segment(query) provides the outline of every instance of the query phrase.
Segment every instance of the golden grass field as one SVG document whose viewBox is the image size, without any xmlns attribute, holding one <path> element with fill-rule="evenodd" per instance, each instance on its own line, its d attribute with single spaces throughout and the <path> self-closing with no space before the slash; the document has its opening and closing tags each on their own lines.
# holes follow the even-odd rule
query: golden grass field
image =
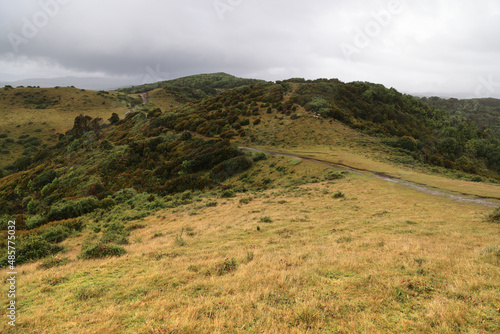
<svg viewBox="0 0 500 334">
<path fill-rule="evenodd" d="M 160 211 L 142 221 L 146 227 L 133 231 L 124 257 L 79 261 L 76 256 L 86 233 L 65 242 L 71 262 L 64 266 L 46 270 L 37 268 L 38 262 L 18 267 L 18 325 L 13 332 L 4 320 L 0 325 L 0 332 L 11 333 L 494 333 L 500 330 L 500 292 L 499 225 L 484 221 L 492 209 L 428 195 L 374 178 L 349 173 L 345 179 L 293 185 L 293 181 L 309 175 L 323 176 L 332 169 L 313 163 L 281 157 L 273 157 L 253 167 L 252 177 L 274 176 L 275 188 L 226 199 L 207 193 L 190 205 Z M 271 163 L 286 166 L 289 173 L 280 173 L 269 167 Z M 208 201 L 219 203 L 214 207 L 205 207 Z M 0 294 L 7 295 L 6 286 L 2 285 Z"/>
</svg>

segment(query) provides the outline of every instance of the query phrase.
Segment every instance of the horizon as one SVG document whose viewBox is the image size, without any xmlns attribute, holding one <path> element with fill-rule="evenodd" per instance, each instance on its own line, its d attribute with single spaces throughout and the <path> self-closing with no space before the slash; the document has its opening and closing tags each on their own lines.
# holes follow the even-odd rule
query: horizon
<svg viewBox="0 0 500 334">
<path fill-rule="evenodd" d="M 140 4 L 131 0 L 106 2 L 71 0 L 28 0 L 21 3 L 3 2 L 0 6 L 0 82 L 40 78 L 76 77 L 80 78 L 97 77 L 121 80 L 136 84 L 162 81 L 199 73 L 227 72 L 236 76 L 275 81 L 296 77 L 308 79 L 334 77 L 344 82 L 363 81 L 378 83 L 412 95 L 431 94 L 446 96 L 492 97 L 500 98 L 500 66 L 497 61 L 500 51 L 496 35 L 500 28 L 500 3 L 490 0 L 475 3 L 448 0 L 412 2 L 405 0 L 385 0 L 352 2 L 319 0 L 311 4 L 279 0 L 266 4 L 243 1 L 214 0 L 210 1 L 193 0 L 187 3 L 175 3 L 152 0 Z"/>
<path fill-rule="evenodd" d="M 10 85 L 16 87 L 28 87 L 33 86 L 43 88 L 66 87 L 73 87 L 81 89 L 94 90 L 114 90 L 142 85 L 146 83 L 134 83 L 120 84 L 118 83 L 119 79 L 108 77 L 84 77 L 66 76 L 52 78 L 48 77 L 44 78 L 29 78 L 13 81 L 0 81 L 0 85 Z M 383 85 L 387 88 L 395 88 L 398 92 L 420 98 L 424 97 L 428 98 L 437 97 L 444 99 L 500 99 L 497 97 L 487 96 L 479 97 L 463 92 L 458 92 L 454 94 L 435 92 L 408 92 L 398 89 L 398 87 L 390 87 Z M 64 79 L 70 80 L 74 79 L 79 81 L 88 80 L 100 80 L 104 81 L 109 80 L 115 82 L 112 84 L 108 84 L 96 82 L 92 83 L 73 82 L 73 84 L 56 84 L 50 85 L 45 82 L 49 81 L 66 80 Z M 211 74 L 222 73 L 234 76 L 233 74 L 224 72 L 214 72 L 210 73 L 200 73 L 183 76 L 152 82 L 147 82 L 147 84 L 173 80 L 186 77 L 207 74 Z M 243 78 L 262 80 L 269 82 L 275 82 L 292 79 L 292 77 L 278 80 L 266 80 L 261 78 L 247 77 Z M 323 79 L 336 79 L 341 80 L 337 78 L 330 78 L 318 77 L 316 78 L 305 78 L 303 79 L 313 81 Z M 345 81 L 345 83 L 350 83 L 362 80 L 355 80 L 353 81 Z M 378 85 L 378 82 L 371 82 Z M 295 78 L 301 78 L 303 77 L 294 77 Z"/>
</svg>

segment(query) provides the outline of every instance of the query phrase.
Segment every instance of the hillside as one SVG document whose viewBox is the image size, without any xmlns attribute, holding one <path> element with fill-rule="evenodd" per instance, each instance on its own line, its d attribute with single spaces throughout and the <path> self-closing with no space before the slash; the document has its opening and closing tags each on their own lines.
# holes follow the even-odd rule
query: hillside
<svg viewBox="0 0 500 334">
<path fill-rule="evenodd" d="M 477 123 L 479 127 L 484 127 L 490 129 L 493 136 L 500 139 L 500 100 L 491 98 L 463 100 L 455 99 L 443 99 L 436 97 L 429 98 L 421 98 L 423 102 L 435 107 L 443 109 L 454 115 L 457 115 L 471 120 Z"/>
<path fill-rule="evenodd" d="M 0 123 L 0 145 L 1 153 L 0 168 L 6 167 L 20 157 L 32 155 L 40 148 L 49 147 L 58 142 L 59 136 L 70 129 L 76 116 L 83 114 L 96 118 L 109 119 L 114 112 L 123 117 L 132 103 L 129 97 L 121 96 L 114 92 L 100 92 L 83 90 L 71 87 L 49 88 L 23 87 L 12 88 L 7 87 L 0 90 L 0 115 L 2 119 Z"/>
<path fill-rule="evenodd" d="M 220 91 L 257 83 L 265 81 L 254 79 L 248 79 L 240 78 L 224 73 L 215 73 L 211 74 L 200 74 L 164 81 L 121 89 L 117 91 L 130 94 L 142 93 L 160 88 L 170 89 L 181 88 L 187 89 L 186 92 L 193 92 L 201 97 L 211 96 L 215 95 Z"/>
<path fill-rule="evenodd" d="M 121 92 L 77 92 L 70 87 L 38 91 L 34 88 L 2 90 L 3 104 L 28 115 L 36 106 L 78 114 L 69 121 L 55 116 L 62 132 L 51 145 L 27 145 L 35 147 L 2 171 L 0 190 L 0 262 L 3 267 L 13 264 L 7 254 L 8 220 L 16 220 L 16 269 L 18 273 L 18 320 L 16 329 L 0 322 L 0 332 L 149 333 L 202 333 L 277 332 L 281 333 L 356 332 L 384 333 L 461 332 L 491 333 L 500 330 L 500 246 L 498 242 L 500 208 L 500 143 L 490 132 L 471 121 L 374 83 L 292 79 L 276 83 L 258 82 L 234 87 L 217 87 L 211 76 L 207 83 L 193 86 L 193 77 L 178 80 L 176 84 Z M 141 105 L 140 90 L 147 91 L 147 104 Z M 4 124 L 9 139 L 16 124 Z M 119 107 L 106 109 L 112 101 L 123 101 Z M 100 115 L 121 108 L 112 118 Z M 0 293 L 7 295 L 8 286 L 2 284 Z M 200 92 L 211 88 L 217 90 L 205 95 Z M 68 92 L 58 101 L 59 91 Z"/>
</svg>

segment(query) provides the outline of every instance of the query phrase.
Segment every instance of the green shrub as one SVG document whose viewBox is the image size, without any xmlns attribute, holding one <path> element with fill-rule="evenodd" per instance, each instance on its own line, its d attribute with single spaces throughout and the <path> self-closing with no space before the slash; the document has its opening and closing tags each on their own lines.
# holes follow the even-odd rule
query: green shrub
<svg viewBox="0 0 500 334">
<path fill-rule="evenodd" d="M 16 265 L 26 263 L 40 259 L 52 254 L 54 254 L 62 250 L 63 248 L 59 246 L 50 244 L 49 242 L 45 240 L 43 236 L 39 235 L 28 235 L 17 238 L 16 259 Z M 6 254 L 0 261 L 0 267 L 6 267 L 8 264 L 8 258 Z"/>
<path fill-rule="evenodd" d="M 345 196 L 342 192 L 338 191 L 340 192 L 336 192 L 332 197 L 335 199 L 345 198 Z"/>
<path fill-rule="evenodd" d="M 490 222 L 496 223 L 500 223 L 500 208 L 498 208 L 488 216 L 487 220 Z"/>
<path fill-rule="evenodd" d="M 268 216 L 264 217 L 263 216 L 260 220 L 261 222 L 266 223 L 271 223 L 274 221 Z"/>
<path fill-rule="evenodd" d="M 125 227 L 122 223 L 112 222 L 114 223 L 109 224 L 102 236 L 101 242 L 107 244 L 113 243 L 119 245 L 128 244 L 129 242 L 127 238 L 131 233 Z"/>
<path fill-rule="evenodd" d="M 63 241 L 70 236 L 71 232 L 66 226 L 61 225 L 57 225 L 57 226 L 50 227 L 45 229 L 42 234 L 45 240 L 51 243 L 59 243 Z"/>
<path fill-rule="evenodd" d="M 47 223 L 47 218 L 44 216 L 38 215 L 34 215 L 36 216 L 31 216 L 26 219 L 26 225 L 28 229 L 33 229 L 41 226 Z"/>
<path fill-rule="evenodd" d="M 123 203 L 131 199 L 137 195 L 137 191 L 133 188 L 126 188 L 118 191 L 112 196 L 114 200 L 118 203 Z"/>
<path fill-rule="evenodd" d="M 217 275 L 220 276 L 230 273 L 237 269 L 238 264 L 234 258 L 230 259 L 226 259 L 222 262 L 218 264 L 215 266 L 215 270 Z"/>
<path fill-rule="evenodd" d="M 78 217 L 91 212 L 95 210 L 98 206 L 98 200 L 93 197 L 86 197 L 78 200 L 72 201 L 64 201 L 56 204 L 51 207 L 47 216 L 48 221 L 62 220 L 72 218 Z"/>
<path fill-rule="evenodd" d="M 329 172 L 325 177 L 326 180 L 337 180 L 345 178 L 345 176 L 343 172 Z"/>
<path fill-rule="evenodd" d="M 106 210 L 111 208 L 115 206 L 116 205 L 116 201 L 112 198 L 106 198 L 102 200 L 98 204 L 100 208 Z"/>
<path fill-rule="evenodd" d="M 221 198 L 231 198 L 236 197 L 236 195 L 234 191 L 232 190 L 224 190 L 221 195 Z"/>
<path fill-rule="evenodd" d="M 255 162 L 256 162 L 268 159 L 268 157 L 265 153 L 261 152 L 256 152 L 252 154 L 251 157 L 254 163 Z"/>
<path fill-rule="evenodd" d="M 61 258 L 58 256 L 51 256 L 42 261 L 42 262 L 38 267 L 38 268 L 43 269 L 49 269 L 55 267 L 61 266 L 66 264 L 70 261 L 68 257 Z"/>
<path fill-rule="evenodd" d="M 33 185 L 34 190 L 39 190 L 41 189 L 46 185 L 50 184 L 57 176 L 56 172 L 53 170 L 49 170 L 39 175 Z"/>
<path fill-rule="evenodd" d="M 78 257 L 81 259 L 94 259 L 107 257 L 114 256 L 120 256 L 126 253 L 126 250 L 122 247 L 115 244 L 106 244 L 100 240 L 98 240 L 97 235 L 93 233 L 89 235 L 82 247 L 82 249 Z"/>
<path fill-rule="evenodd" d="M 212 170 L 210 176 L 214 180 L 222 181 L 232 176 L 242 172 L 248 169 L 252 166 L 252 160 L 246 156 L 242 155 L 225 161 L 215 166 Z"/>
</svg>

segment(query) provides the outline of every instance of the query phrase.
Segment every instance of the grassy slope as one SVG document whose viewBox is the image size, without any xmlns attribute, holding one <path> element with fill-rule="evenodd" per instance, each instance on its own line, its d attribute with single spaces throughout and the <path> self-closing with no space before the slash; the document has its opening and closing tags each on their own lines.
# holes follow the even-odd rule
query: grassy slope
<svg viewBox="0 0 500 334">
<path fill-rule="evenodd" d="M 488 333 L 500 331 L 500 267 L 498 235 L 500 226 L 483 221 L 491 209 L 425 194 L 371 177 L 349 174 L 346 179 L 327 181 L 325 177 L 332 168 L 291 158 L 272 157 L 259 162 L 246 173 L 248 177 L 236 177 L 227 181 L 228 187 L 243 187 L 249 182 L 265 184 L 267 179 L 272 180 L 268 190 L 248 192 L 229 199 L 220 199 L 220 193 L 206 192 L 190 204 L 160 211 L 154 215 L 128 224 L 143 224 L 147 227 L 132 231 L 127 255 L 117 258 L 84 261 L 75 259 L 88 231 L 64 242 L 71 262 L 65 266 L 44 270 L 35 263 L 18 267 L 18 333 L 34 332 L 41 333 L 229 333 L 233 332 L 340 333 L 366 332 L 371 333 L 471 332 Z M 373 171 L 381 171 L 445 189 L 486 196 L 498 193 L 498 186 L 453 180 L 434 174 L 418 165 L 394 163 L 394 151 L 382 147 L 378 140 L 361 134 L 338 123 L 307 117 L 294 121 L 264 114 L 261 125 L 249 126 L 247 137 L 238 144 L 298 153 Z M 0 323 L 0 332 L 10 332 L 5 321 Z M 227 273 L 224 268 L 232 265 L 233 258 L 237 266 Z M 1 285 L 0 294 L 7 295 L 7 285 Z M 253 133 L 258 138 L 254 143 L 249 138 Z M 184 227 L 183 242 L 177 242 Z"/>
<path fill-rule="evenodd" d="M 269 332 L 341 332 L 399 333 L 472 331 L 478 333 L 494 332 L 500 329 L 500 317 L 496 309 L 500 300 L 500 279 L 499 260 L 492 252 L 498 249 L 498 226 L 484 222 L 484 216 L 491 210 L 427 195 L 379 180 L 351 174 L 344 180 L 294 185 L 290 178 L 301 179 L 307 175 L 324 176 L 330 168 L 306 162 L 295 165 L 294 159 L 275 157 L 259 163 L 254 169 L 255 177 L 272 176 L 278 188 L 260 192 L 248 193 L 232 199 L 221 199 L 208 194 L 193 204 L 159 212 L 141 221 L 148 227 L 133 232 L 126 257 L 87 261 L 74 260 L 82 239 L 70 239 L 67 244 L 72 261 L 65 266 L 44 271 L 32 264 L 19 267 L 19 332 L 118 333 L 186 333 Z M 234 258 L 238 266 L 220 276 L 217 272 Z M 186 229 L 183 246 L 175 240 L 182 228 Z M 216 208 L 203 206 L 208 201 L 218 201 Z M 289 173 L 277 172 L 279 166 L 287 167 Z M 332 198 L 340 190 L 346 198 Z M 8 330 L 4 321 L 0 326 L 3 333 Z M 3 284 L 0 293 L 7 293 Z"/>
<path fill-rule="evenodd" d="M 38 137 L 45 143 L 51 145 L 58 141 L 58 133 L 64 133 L 72 127 L 75 117 L 81 114 L 89 115 L 94 118 L 100 117 L 105 120 L 109 118 L 112 113 L 116 113 L 122 118 L 129 109 L 117 99 L 117 93 L 112 92 L 100 96 L 97 91 L 82 90 L 68 87 L 55 89 L 51 88 L 44 89 L 30 88 L 17 88 L 8 90 L 0 89 L 0 134 L 8 133 L 8 137 L 16 141 L 20 135 L 29 135 Z M 0 143 L 5 143 L 5 149 L 8 149 L 11 153 L 1 155 L 0 168 L 8 165 L 21 156 L 23 149 L 21 145 L 13 143 L 6 143 L 4 139 L 0 139 Z M 37 109 L 31 104 L 26 104 L 24 96 L 38 94 L 58 103 L 45 109 Z"/>
<path fill-rule="evenodd" d="M 249 136 L 253 135 L 262 139 L 254 142 L 247 138 L 237 141 L 242 146 L 259 147 L 274 151 L 296 154 L 349 166 L 373 172 L 381 172 L 410 181 L 445 190 L 485 197 L 500 198 L 500 188 L 497 184 L 483 183 L 452 179 L 444 176 L 441 171 L 434 173 L 427 167 L 417 164 L 413 159 L 402 156 L 398 157 L 397 150 L 391 149 L 383 145 L 379 139 L 365 135 L 346 126 L 336 121 L 331 122 L 316 118 L 302 110 L 297 110 L 304 116 L 299 120 L 292 120 L 288 118 L 280 119 L 270 115 L 259 116 L 263 120 L 258 126 L 251 125 L 247 131 Z"/>
</svg>

